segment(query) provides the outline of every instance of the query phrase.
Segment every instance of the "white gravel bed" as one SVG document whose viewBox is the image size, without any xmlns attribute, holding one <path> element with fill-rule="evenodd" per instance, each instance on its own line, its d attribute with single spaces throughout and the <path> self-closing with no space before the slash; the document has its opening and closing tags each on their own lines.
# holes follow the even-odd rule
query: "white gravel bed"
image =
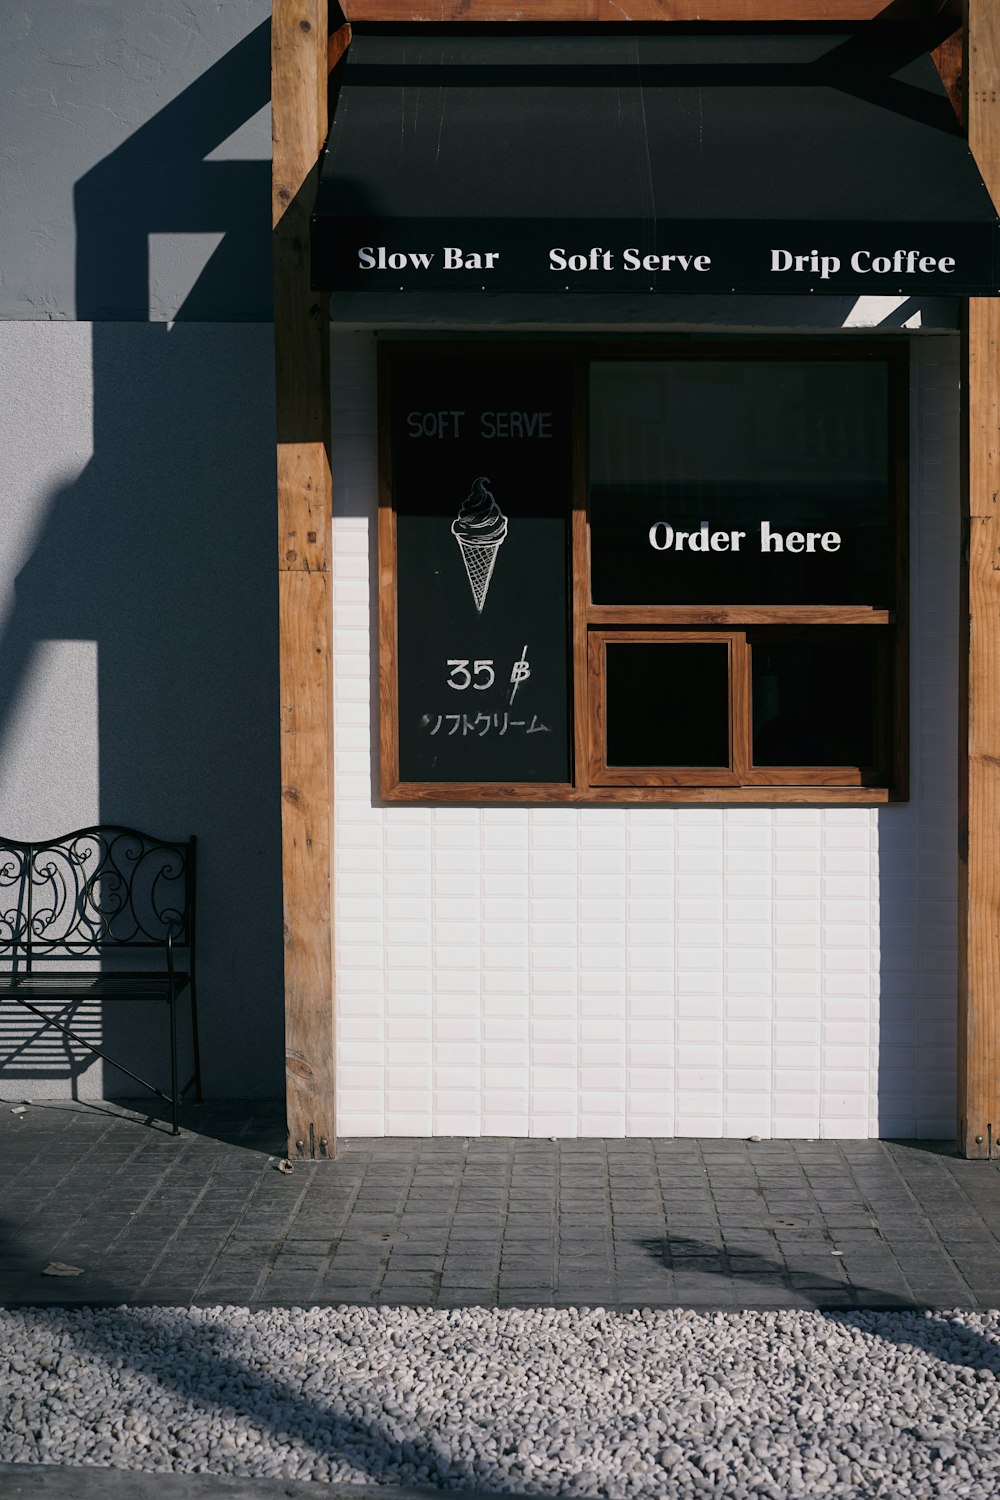
<svg viewBox="0 0 1000 1500">
<path fill-rule="evenodd" d="M 591 1496 L 860 1497 L 959 1496 L 996 1500 L 1000 1486 L 1000 1313 L 605 1311 L 601 1309 L 215 1308 L 122 1308 L 29 1309 L 0 1312 L 0 1460 L 174 1471 Z"/>
</svg>

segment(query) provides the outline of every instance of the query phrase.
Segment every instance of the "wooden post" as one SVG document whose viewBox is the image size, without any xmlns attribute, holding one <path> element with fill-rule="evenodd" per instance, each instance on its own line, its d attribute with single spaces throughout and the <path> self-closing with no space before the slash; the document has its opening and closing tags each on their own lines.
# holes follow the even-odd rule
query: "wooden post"
<svg viewBox="0 0 1000 1500">
<path fill-rule="evenodd" d="M 1000 300 L 982 298 L 969 300 L 965 332 L 966 371 L 964 424 L 968 453 L 964 519 L 966 564 L 963 569 L 961 692 L 960 808 L 958 1115 L 959 1147 L 965 1156 L 984 1158 L 994 1153 L 994 1138 L 1000 1135 L 1000 682 L 1000 522 L 997 511 L 1000 488 Z M 1000 200 L 1000 10 L 994 0 L 968 0 L 966 106 L 970 146 L 995 202 Z"/>
<path fill-rule="evenodd" d="M 319 1158 L 335 1154 L 335 1068 L 332 882 L 333 779 L 329 298 L 309 290 L 309 216 L 315 195 L 318 159 L 327 131 L 328 0 L 272 0 L 272 185 L 276 370 L 281 769 L 283 854 L 286 1099 L 289 1155 Z"/>
</svg>

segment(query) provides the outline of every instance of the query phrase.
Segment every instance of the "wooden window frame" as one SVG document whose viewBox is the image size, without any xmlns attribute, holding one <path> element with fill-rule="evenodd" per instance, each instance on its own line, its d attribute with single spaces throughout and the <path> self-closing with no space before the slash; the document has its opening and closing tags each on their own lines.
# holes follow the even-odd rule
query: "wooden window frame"
<svg viewBox="0 0 1000 1500">
<path fill-rule="evenodd" d="M 666 803 L 878 805 L 908 799 L 908 558 L 909 455 L 908 350 L 906 339 L 785 337 L 640 340 L 551 338 L 386 340 L 379 349 L 378 639 L 378 702 L 381 796 L 388 803 Z M 567 783 L 402 781 L 399 771 L 397 664 L 396 539 L 388 374 L 393 358 L 440 356 L 482 359 L 522 355 L 528 346 L 540 356 L 572 363 L 572 511 L 570 529 L 571 780 Z M 894 562 L 894 608 L 890 610 L 854 605 L 594 605 L 590 599 L 589 442 L 589 366 L 596 361 L 723 360 L 727 358 L 828 361 L 873 359 L 888 366 L 892 479 L 891 552 Z M 890 634 L 884 713 L 878 731 L 887 741 L 887 775 L 862 767 L 752 767 L 750 756 L 750 653 L 747 636 L 763 625 L 789 629 L 824 626 L 873 627 Z M 730 640 L 732 758 L 730 772 L 695 774 L 692 768 L 607 768 L 603 756 L 603 691 L 600 661 L 608 640 Z"/>
<path fill-rule="evenodd" d="M 588 635 L 589 781 L 591 787 L 731 787 L 743 784 L 748 770 L 746 691 L 749 680 L 745 635 L 736 631 L 620 630 L 612 627 L 591 629 Z M 606 748 L 606 646 L 631 643 L 676 646 L 707 643 L 727 646 L 728 689 L 728 767 L 663 766 L 608 766 Z"/>
</svg>

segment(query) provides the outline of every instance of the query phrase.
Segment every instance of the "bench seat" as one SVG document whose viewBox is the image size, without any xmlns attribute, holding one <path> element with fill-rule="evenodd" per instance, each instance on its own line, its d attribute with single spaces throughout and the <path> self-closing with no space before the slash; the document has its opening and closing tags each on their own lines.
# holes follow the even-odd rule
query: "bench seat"
<svg viewBox="0 0 1000 1500">
<path fill-rule="evenodd" d="M 29 996 L 38 999 L 129 999 L 169 998 L 170 979 L 166 974 L 143 971 L 108 973 L 36 972 L 16 976 L 0 975 L 0 1000 Z M 189 974 L 177 971 L 174 975 L 174 993 L 179 994 L 190 981 Z"/>
</svg>

